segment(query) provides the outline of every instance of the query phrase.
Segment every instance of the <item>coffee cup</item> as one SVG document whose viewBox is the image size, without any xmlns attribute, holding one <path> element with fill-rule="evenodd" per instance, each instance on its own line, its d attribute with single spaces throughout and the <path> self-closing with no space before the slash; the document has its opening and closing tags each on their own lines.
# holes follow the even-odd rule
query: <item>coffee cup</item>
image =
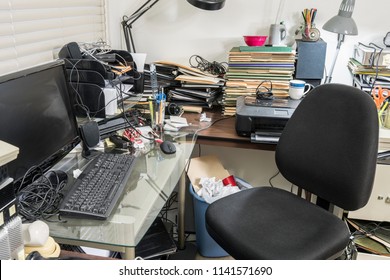
<svg viewBox="0 0 390 280">
<path fill-rule="evenodd" d="M 300 99 L 314 87 L 313 85 L 309 84 L 302 80 L 291 80 L 289 83 L 289 95 L 291 99 L 299 100 Z"/>
</svg>

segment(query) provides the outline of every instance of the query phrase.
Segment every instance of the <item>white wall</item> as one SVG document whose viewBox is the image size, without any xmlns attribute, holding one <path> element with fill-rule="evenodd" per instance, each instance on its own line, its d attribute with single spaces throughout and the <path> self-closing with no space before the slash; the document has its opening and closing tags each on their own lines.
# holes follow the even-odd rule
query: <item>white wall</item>
<svg viewBox="0 0 390 280">
<path fill-rule="evenodd" d="M 234 46 L 244 45 L 242 35 L 268 35 L 269 25 L 275 22 L 280 0 L 227 0 L 224 9 L 217 11 L 205 11 L 195 8 L 184 0 L 161 0 L 146 13 L 134 24 L 133 29 L 137 51 L 148 53 L 147 62 L 158 60 L 169 60 L 188 65 L 188 61 L 191 55 L 198 54 L 210 61 L 227 61 L 228 51 Z M 351 84 L 351 76 L 346 66 L 348 60 L 353 54 L 353 46 L 359 42 L 366 44 L 372 42 L 381 45 L 384 35 L 390 31 L 390 25 L 387 21 L 390 4 L 389 0 L 356 0 L 353 17 L 357 24 L 359 31 L 359 36 L 347 36 L 340 52 L 333 76 L 332 82 Z M 274 152 L 239 149 L 211 146 L 202 146 L 202 155 L 215 154 L 219 157 L 223 165 L 233 174 L 246 180 L 255 186 L 268 185 L 268 180 L 278 171 L 274 159 Z M 337 13 L 342 0 L 281 0 L 285 3 L 279 20 L 284 21 L 288 30 L 288 43 L 293 44 L 295 37 L 294 33 L 302 22 L 301 11 L 306 8 L 317 8 L 316 26 L 320 30 L 322 39 L 328 43 L 326 67 L 330 69 L 337 42 L 337 35 L 321 29 L 323 24 Z M 123 15 L 129 15 L 144 3 L 144 0 L 110 0 L 108 4 L 108 37 L 113 48 L 125 49 L 122 31 L 120 23 Z M 279 175 L 273 181 L 275 185 L 288 189 L 292 187 Z M 196 148 L 193 156 L 199 156 Z"/>
<path fill-rule="evenodd" d="M 187 64 L 191 55 L 197 54 L 211 61 L 227 61 L 227 53 L 234 46 L 244 45 L 242 35 L 268 35 L 269 24 L 275 23 L 280 0 L 227 0 L 224 9 L 217 11 L 206 11 L 195 8 L 184 0 L 161 0 L 135 23 L 133 29 L 137 52 L 146 52 L 148 56 L 147 61 L 166 60 Z M 350 74 L 346 66 L 348 60 L 353 54 L 353 46 L 359 42 L 367 44 L 371 42 L 381 45 L 383 37 L 390 29 L 390 25 L 387 20 L 390 4 L 389 0 L 356 0 L 353 16 L 357 24 L 359 31 L 359 36 L 347 36 L 341 50 L 333 75 L 333 82 L 351 84 Z M 284 21 L 288 30 L 288 43 L 293 44 L 295 37 L 294 32 L 302 22 L 301 11 L 306 8 L 318 8 L 316 20 L 317 26 L 320 30 L 321 37 L 328 43 L 326 63 L 326 68 L 330 68 L 337 41 L 337 35 L 321 29 L 323 24 L 337 13 L 342 0 L 281 0 L 285 3 L 281 13 L 280 20 Z M 109 43 L 115 48 L 125 49 L 122 31 L 120 23 L 123 15 L 129 15 L 145 2 L 145 0 L 109 0 L 108 5 L 108 33 Z"/>
</svg>

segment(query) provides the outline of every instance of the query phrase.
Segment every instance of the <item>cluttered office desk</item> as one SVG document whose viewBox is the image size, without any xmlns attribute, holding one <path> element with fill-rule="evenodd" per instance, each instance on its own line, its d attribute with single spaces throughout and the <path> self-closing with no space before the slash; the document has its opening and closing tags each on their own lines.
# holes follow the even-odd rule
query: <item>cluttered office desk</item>
<svg viewBox="0 0 390 280">
<path fill-rule="evenodd" d="M 80 245 L 88 247 L 104 249 L 121 252 L 123 258 L 132 259 L 136 257 L 135 248 L 158 215 L 174 189 L 181 177 L 187 162 L 191 155 L 195 140 L 194 135 L 187 133 L 178 133 L 180 134 L 165 135 L 165 139 L 171 139 L 175 144 L 176 150 L 175 154 L 164 154 L 157 145 L 152 145 L 137 155 L 137 161 L 129 179 L 124 193 L 112 215 L 107 220 L 100 220 L 63 217 L 61 221 L 49 224 L 50 233 L 55 240 L 61 244 Z M 75 170 L 83 167 L 88 161 L 81 156 L 81 152 L 77 150 L 63 159 L 55 168 L 65 170 L 70 174 Z"/>
</svg>

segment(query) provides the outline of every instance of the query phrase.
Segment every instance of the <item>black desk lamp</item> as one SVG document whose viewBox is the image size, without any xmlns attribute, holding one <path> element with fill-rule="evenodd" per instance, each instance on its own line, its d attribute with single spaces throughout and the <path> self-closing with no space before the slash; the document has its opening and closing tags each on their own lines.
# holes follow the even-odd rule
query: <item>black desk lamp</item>
<svg viewBox="0 0 390 280">
<path fill-rule="evenodd" d="M 127 49 L 130 52 L 136 52 L 135 48 L 134 41 L 131 31 L 133 23 L 137 20 L 146 12 L 156 4 L 160 0 L 148 0 L 130 16 L 123 16 L 121 24 L 123 28 L 124 36 Z M 186 1 L 198 8 L 206 10 L 217 10 L 222 9 L 225 3 L 225 0 L 188 0 Z M 148 5 L 151 1 L 152 3 Z"/>
<path fill-rule="evenodd" d="M 187 2 L 198 8 L 205 10 L 218 10 L 224 7 L 225 1 L 226 0 L 187 0 Z"/>
<path fill-rule="evenodd" d="M 325 83 L 330 83 L 332 79 L 332 75 L 337 58 L 341 45 L 344 41 L 345 35 L 358 35 L 358 30 L 355 22 L 352 18 L 352 15 L 355 3 L 355 0 L 343 0 L 340 6 L 339 10 L 338 15 L 333 17 L 324 24 L 323 29 L 338 34 L 338 42 L 334 59 L 328 75 L 325 80 Z"/>
</svg>

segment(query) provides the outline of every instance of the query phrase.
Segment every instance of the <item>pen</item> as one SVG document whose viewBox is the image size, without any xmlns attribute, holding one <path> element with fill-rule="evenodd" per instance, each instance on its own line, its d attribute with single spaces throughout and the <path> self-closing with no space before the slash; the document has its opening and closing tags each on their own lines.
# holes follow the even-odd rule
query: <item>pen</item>
<svg viewBox="0 0 390 280">
<path fill-rule="evenodd" d="M 311 10 L 313 11 L 312 12 L 311 23 L 314 23 L 315 15 L 316 17 L 317 9 L 315 8 Z"/>
</svg>

